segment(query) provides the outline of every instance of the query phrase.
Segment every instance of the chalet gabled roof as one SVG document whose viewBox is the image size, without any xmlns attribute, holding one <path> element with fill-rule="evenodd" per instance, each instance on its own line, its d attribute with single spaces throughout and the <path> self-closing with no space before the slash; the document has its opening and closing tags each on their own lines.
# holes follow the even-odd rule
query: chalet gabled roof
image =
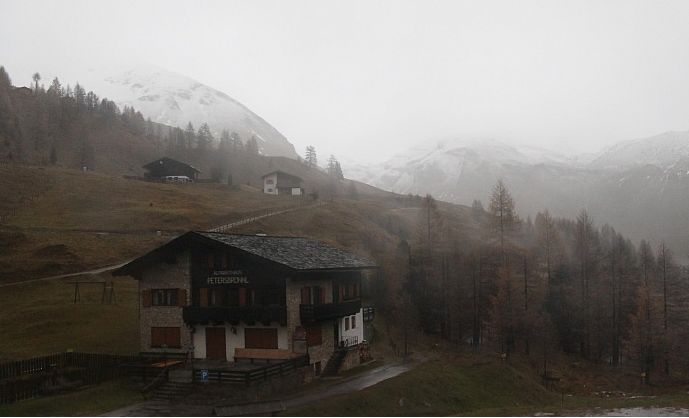
<svg viewBox="0 0 689 418">
<path fill-rule="evenodd" d="M 135 275 L 147 266 L 165 259 L 167 255 L 190 247 L 190 243 L 195 240 L 238 249 L 297 271 L 307 272 L 331 270 L 355 270 L 374 269 L 378 267 L 373 261 L 327 244 L 317 240 L 300 237 L 288 237 L 228 234 L 213 232 L 192 231 L 184 234 L 115 270 L 112 275 Z"/>
<path fill-rule="evenodd" d="M 193 166 L 189 164 L 180 161 L 167 157 L 163 157 L 156 160 L 146 164 L 141 168 L 147 169 L 151 169 L 157 165 L 165 163 L 170 163 L 185 166 L 197 172 L 197 173 L 201 173 L 201 171 Z"/>
<path fill-rule="evenodd" d="M 297 270 L 361 269 L 378 267 L 372 261 L 349 252 L 337 248 L 317 240 L 299 237 L 260 236 L 254 235 L 237 235 L 209 232 L 197 232 L 201 235 L 226 245 L 237 248 L 258 256 Z"/>
<path fill-rule="evenodd" d="M 280 175 L 280 174 L 291 177 L 300 181 L 301 182 L 304 180 L 298 176 L 285 172 L 281 170 L 275 170 L 273 171 L 268 173 L 262 176 L 262 178 L 264 178 L 273 174 L 277 174 Z"/>
</svg>

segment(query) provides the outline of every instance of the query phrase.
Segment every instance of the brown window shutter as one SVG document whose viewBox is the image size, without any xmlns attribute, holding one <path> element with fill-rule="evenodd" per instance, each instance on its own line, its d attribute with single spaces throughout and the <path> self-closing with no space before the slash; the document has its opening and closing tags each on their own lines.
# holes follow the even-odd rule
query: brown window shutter
<svg viewBox="0 0 689 418">
<path fill-rule="evenodd" d="M 199 291 L 199 303 L 200 307 L 207 307 L 208 305 L 208 288 L 200 288 Z"/>
<path fill-rule="evenodd" d="M 247 302 L 247 294 L 246 290 L 248 289 L 241 287 L 243 288 L 239 288 L 239 306 L 246 306 Z"/>
<path fill-rule="evenodd" d="M 164 328 L 160 327 L 152 327 L 151 330 L 151 347 L 160 347 L 165 341 L 165 333 Z"/>
<path fill-rule="evenodd" d="M 144 289 L 142 292 L 142 297 L 143 307 L 150 307 L 152 304 L 152 297 L 151 290 L 149 289 Z"/>
<path fill-rule="evenodd" d="M 303 287 L 301 290 L 301 304 L 309 304 L 311 303 L 310 296 L 310 288 L 308 287 Z"/>
<path fill-rule="evenodd" d="M 319 303 L 324 304 L 325 302 L 325 293 L 323 288 L 321 287 L 319 287 Z"/>
<path fill-rule="evenodd" d="M 178 289 L 178 306 L 182 307 L 187 305 L 187 290 L 185 289 Z"/>
<path fill-rule="evenodd" d="M 180 327 L 167 327 L 165 330 L 165 341 L 166 345 L 170 348 L 181 348 Z"/>
<path fill-rule="evenodd" d="M 306 328 L 307 346 L 316 346 L 322 344 L 322 329 L 320 324 L 312 326 Z"/>
</svg>

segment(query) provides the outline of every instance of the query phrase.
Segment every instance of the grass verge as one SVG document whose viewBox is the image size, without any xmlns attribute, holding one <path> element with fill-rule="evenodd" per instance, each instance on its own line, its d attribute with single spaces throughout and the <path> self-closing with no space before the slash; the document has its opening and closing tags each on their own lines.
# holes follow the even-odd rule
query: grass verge
<svg viewBox="0 0 689 418">
<path fill-rule="evenodd" d="M 123 382 L 115 381 L 88 388 L 75 392 L 65 394 L 27 400 L 8 405 L 0 406 L 0 416 L 94 416 L 135 403 L 144 401 L 140 393 L 127 387 Z"/>
</svg>

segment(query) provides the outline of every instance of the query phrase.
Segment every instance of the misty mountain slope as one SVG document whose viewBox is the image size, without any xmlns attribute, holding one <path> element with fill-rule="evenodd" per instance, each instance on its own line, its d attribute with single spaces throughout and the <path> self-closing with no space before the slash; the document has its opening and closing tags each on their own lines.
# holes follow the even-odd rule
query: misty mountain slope
<svg viewBox="0 0 689 418">
<path fill-rule="evenodd" d="M 116 102 L 120 107 L 132 106 L 154 122 L 185 128 L 188 122 L 192 122 L 196 130 L 204 122 L 208 123 L 217 138 L 223 129 L 237 132 L 245 143 L 251 136 L 256 136 L 262 153 L 271 156 L 297 157 L 294 147 L 278 130 L 239 102 L 222 92 L 200 83 L 192 78 L 154 66 L 145 64 L 137 64 L 123 69 L 91 70 L 78 79 L 87 87 Z"/>
<path fill-rule="evenodd" d="M 634 240 L 649 238 L 655 243 L 665 239 L 680 257 L 685 257 L 689 250 L 689 141 L 689 133 L 670 133 L 642 140 L 625 141 L 600 153 L 596 158 L 568 158 L 537 150 L 528 150 L 491 140 L 446 140 L 435 143 L 429 142 L 400 153 L 379 166 L 356 166 L 354 170 L 345 169 L 347 175 L 384 189 L 404 194 L 431 194 L 439 199 L 467 205 L 478 198 L 487 206 L 492 188 L 498 179 L 504 180 L 515 198 L 518 210 L 524 218 L 546 208 L 557 216 L 573 218 L 583 207 L 589 211 L 597 224 L 608 223 Z"/>
<path fill-rule="evenodd" d="M 653 137 L 624 141 L 607 148 L 596 158 L 591 162 L 591 166 L 597 168 L 608 168 L 612 169 L 651 164 L 660 167 L 666 167 L 689 155 L 689 132 L 684 131 L 680 132 L 667 132 Z"/>
</svg>

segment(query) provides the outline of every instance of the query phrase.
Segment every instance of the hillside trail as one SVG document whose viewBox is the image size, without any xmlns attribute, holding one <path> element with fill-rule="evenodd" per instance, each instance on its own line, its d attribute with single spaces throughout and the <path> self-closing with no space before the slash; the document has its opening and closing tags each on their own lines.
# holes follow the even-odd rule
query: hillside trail
<svg viewBox="0 0 689 418">
<path fill-rule="evenodd" d="M 279 215 L 299 210 L 303 210 L 321 206 L 327 202 L 319 201 L 315 203 L 307 205 L 301 205 L 289 208 L 244 218 L 230 223 L 217 226 L 207 230 L 210 232 L 224 232 L 236 227 L 244 225 L 270 217 Z M 77 272 L 19 281 L 0 284 L 0 288 L 24 284 L 61 279 L 86 275 L 94 275 L 114 270 L 130 262 L 132 260 L 127 260 L 113 265 Z"/>
</svg>

